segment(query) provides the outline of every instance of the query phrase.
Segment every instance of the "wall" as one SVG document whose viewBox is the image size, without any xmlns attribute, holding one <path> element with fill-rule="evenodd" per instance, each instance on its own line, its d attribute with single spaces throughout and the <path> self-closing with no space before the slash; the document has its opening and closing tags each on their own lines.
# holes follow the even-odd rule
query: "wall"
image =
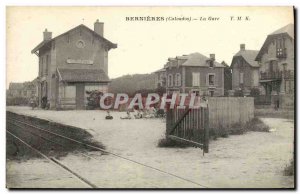
<svg viewBox="0 0 300 194">
<path fill-rule="evenodd" d="M 220 68 L 218 67 L 214 68 L 202 67 L 185 67 L 185 84 L 186 92 L 187 92 L 192 89 L 196 89 L 197 88 L 200 89 L 200 95 L 202 95 L 208 91 L 208 84 L 206 81 L 208 73 L 215 73 L 215 83 L 214 87 L 215 87 L 214 91 L 215 91 L 214 95 L 217 96 L 223 96 L 224 94 L 224 68 Z M 200 72 L 200 87 L 193 87 L 192 84 L 192 73 L 194 72 Z"/>
<path fill-rule="evenodd" d="M 294 40 L 286 36 L 285 44 L 286 48 L 287 58 L 279 59 L 278 60 L 278 68 L 280 72 L 282 69 L 282 65 L 283 63 L 287 63 L 288 64 L 286 68 L 286 70 L 294 70 Z M 260 71 L 264 72 L 268 70 L 269 59 L 277 59 L 276 54 L 276 47 L 275 38 L 269 45 L 266 52 L 262 55 Z"/>
<path fill-rule="evenodd" d="M 234 124 L 238 123 L 240 124 L 244 124 L 254 118 L 254 98 L 250 97 L 210 97 L 209 99 L 208 97 L 209 117 L 209 124 L 210 128 L 214 128 L 217 129 L 221 127 L 229 127 Z"/>
<path fill-rule="evenodd" d="M 233 89 L 239 89 L 240 87 L 240 73 L 244 73 L 244 77 L 243 79 L 244 85 L 243 83 L 244 88 L 249 89 L 250 89 L 253 87 L 257 87 L 258 85 L 259 74 L 258 73 L 258 68 L 254 68 L 249 65 L 243 58 L 239 57 L 238 57 L 233 64 L 232 69 L 233 67 L 232 82 Z"/>
<path fill-rule="evenodd" d="M 182 93 L 181 87 L 182 89 L 183 84 L 182 67 L 183 66 L 174 66 L 167 68 L 165 73 L 166 79 L 166 87 L 168 92 L 171 89 L 181 90 Z M 176 75 L 177 73 L 181 74 L 181 79 L 180 86 L 175 86 L 175 81 Z M 169 84 L 169 80 L 168 76 L 171 75 L 173 76 L 173 81 L 172 86 L 167 85 Z"/>
<path fill-rule="evenodd" d="M 75 68 L 77 69 L 82 68 L 97 69 L 102 68 L 108 75 L 107 59 L 108 51 L 104 50 L 104 42 L 95 36 L 88 30 L 84 27 L 80 27 L 64 35 L 59 37 L 55 41 L 56 59 L 56 63 L 58 67 L 65 68 Z M 67 63 L 67 59 L 84 60 L 93 60 L 93 65 L 79 64 L 71 64 Z M 79 40 L 83 40 L 85 44 L 84 48 L 78 48 L 76 45 Z"/>
</svg>

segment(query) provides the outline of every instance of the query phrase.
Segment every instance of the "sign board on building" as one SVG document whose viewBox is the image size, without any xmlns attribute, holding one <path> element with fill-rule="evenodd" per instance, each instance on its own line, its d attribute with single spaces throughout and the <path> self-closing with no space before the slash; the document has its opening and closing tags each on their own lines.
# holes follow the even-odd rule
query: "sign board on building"
<svg viewBox="0 0 300 194">
<path fill-rule="evenodd" d="M 93 63 L 93 61 L 91 60 L 75 59 L 67 59 L 67 63 L 72 64 L 79 64 L 92 65 Z"/>
</svg>

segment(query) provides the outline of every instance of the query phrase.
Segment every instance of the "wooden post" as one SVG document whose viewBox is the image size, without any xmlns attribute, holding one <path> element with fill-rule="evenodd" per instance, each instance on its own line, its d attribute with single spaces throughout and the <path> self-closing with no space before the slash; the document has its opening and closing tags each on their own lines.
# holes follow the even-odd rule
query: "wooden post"
<svg viewBox="0 0 300 194">
<path fill-rule="evenodd" d="M 205 117 L 204 124 L 204 144 L 203 149 L 204 153 L 208 153 L 209 151 L 209 112 L 208 105 L 205 111 L 204 110 L 205 114 L 203 116 Z"/>
<path fill-rule="evenodd" d="M 172 120 L 173 122 L 173 115 L 172 113 L 173 109 L 169 109 L 167 110 L 166 119 L 166 135 L 169 135 L 171 130 L 172 124 L 173 126 Z"/>
</svg>

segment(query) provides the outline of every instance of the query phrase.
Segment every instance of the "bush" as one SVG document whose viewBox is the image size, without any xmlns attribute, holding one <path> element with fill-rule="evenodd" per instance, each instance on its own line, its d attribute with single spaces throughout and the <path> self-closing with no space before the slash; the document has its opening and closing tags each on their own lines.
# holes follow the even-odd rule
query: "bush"
<svg viewBox="0 0 300 194">
<path fill-rule="evenodd" d="M 290 164 L 286 166 L 283 173 L 284 173 L 284 176 L 293 176 L 294 174 L 294 160 L 291 160 Z"/>
<path fill-rule="evenodd" d="M 269 132 L 269 126 L 268 126 L 259 119 L 260 118 L 254 117 L 250 122 L 246 123 L 245 127 L 246 129 L 246 131 L 252 131 L 265 132 Z"/>
<path fill-rule="evenodd" d="M 181 142 L 178 142 L 171 139 L 165 137 L 165 138 L 159 140 L 158 145 L 158 147 L 174 147 L 181 148 L 192 147 L 189 144 Z"/>
<path fill-rule="evenodd" d="M 21 97 L 15 97 L 11 98 L 7 98 L 6 101 L 6 105 L 9 106 L 24 106 L 29 104 L 29 100 L 27 98 Z"/>
<path fill-rule="evenodd" d="M 210 137 L 215 140 L 216 139 L 219 137 L 227 138 L 229 135 L 240 135 L 245 133 L 249 131 L 265 132 L 269 132 L 269 127 L 258 118 L 255 117 L 244 125 L 242 125 L 238 123 L 233 124 L 231 127 L 227 127 L 227 128 L 221 126 L 220 128 L 216 129 L 210 129 Z"/>
</svg>

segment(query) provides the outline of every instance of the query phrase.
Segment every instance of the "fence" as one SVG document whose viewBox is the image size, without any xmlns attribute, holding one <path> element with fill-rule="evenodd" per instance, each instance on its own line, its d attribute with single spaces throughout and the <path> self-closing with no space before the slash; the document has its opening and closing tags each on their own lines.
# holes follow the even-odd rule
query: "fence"
<svg viewBox="0 0 300 194">
<path fill-rule="evenodd" d="M 217 129 L 221 127 L 229 127 L 236 123 L 243 124 L 244 124 L 249 121 L 254 117 L 254 98 L 252 97 L 245 97 L 247 98 L 241 97 L 211 97 L 208 99 L 209 115 L 209 127 L 212 128 Z"/>
<path fill-rule="evenodd" d="M 167 137 L 176 141 L 183 142 L 190 144 L 194 146 L 202 148 L 204 152 L 208 152 L 209 137 L 209 133 L 208 120 L 209 122 L 208 113 L 208 107 L 201 107 L 197 109 L 191 109 L 187 108 L 183 109 L 179 109 L 177 106 L 173 109 L 169 109 L 167 112 L 166 127 L 167 133 Z"/>
</svg>

